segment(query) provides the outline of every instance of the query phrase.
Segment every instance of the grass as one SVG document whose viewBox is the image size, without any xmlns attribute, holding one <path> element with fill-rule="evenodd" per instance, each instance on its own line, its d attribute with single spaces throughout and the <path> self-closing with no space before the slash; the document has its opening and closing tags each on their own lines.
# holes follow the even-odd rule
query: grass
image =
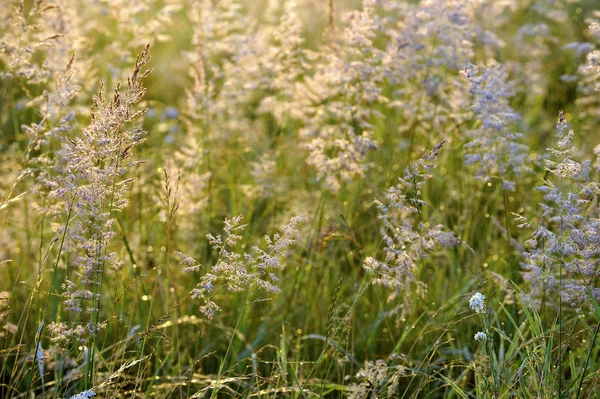
<svg viewBox="0 0 600 399">
<path fill-rule="evenodd" d="M 299 3 L 146 1 L 140 9 L 125 3 L 64 1 L 58 8 L 44 2 L 12 2 L 0 28 L 0 166 L 0 397 L 85 398 L 89 397 L 408 398 L 595 398 L 599 389 L 599 170 L 595 87 L 600 73 L 589 56 L 600 42 L 593 30 L 594 2 L 518 2 L 503 8 L 492 2 L 297 2 Z M 478 291 L 486 297 L 483 308 L 469 308 L 469 299 Z M 576 41 L 590 43 L 581 53 L 563 46 Z M 468 165 L 469 154 L 479 160 Z"/>
</svg>

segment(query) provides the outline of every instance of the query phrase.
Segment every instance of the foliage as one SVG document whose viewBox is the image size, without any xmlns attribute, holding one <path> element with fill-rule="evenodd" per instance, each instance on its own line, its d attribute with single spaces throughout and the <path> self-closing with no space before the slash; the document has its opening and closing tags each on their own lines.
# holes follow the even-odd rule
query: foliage
<svg viewBox="0 0 600 399">
<path fill-rule="evenodd" d="M 0 19 L 0 367 L 0 397 L 291 397 L 407 398 L 418 397 L 572 398 L 595 397 L 599 389 L 600 263 L 600 137 L 597 133 L 600 111 L 600 14 L 593 1 L 489 0 L 336 0 L 254 1 L 232 0 L 8 0 Z"/>
</svg>

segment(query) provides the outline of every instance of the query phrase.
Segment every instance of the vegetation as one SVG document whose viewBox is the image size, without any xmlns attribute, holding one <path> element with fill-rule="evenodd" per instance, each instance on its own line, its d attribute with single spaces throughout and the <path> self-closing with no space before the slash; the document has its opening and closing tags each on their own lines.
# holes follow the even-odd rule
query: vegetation
<svg viewBox="0 0 600 399">
<path fill-rule="evenodd" d="M 279 1 L 206 0 L 10 0 L 0 20 L 0 398 L 240 397 L 275 398 L 596 398 L 600 390 L 600 101 L 600 14 L 591 0 L 379 0 Z"/>
</svg>

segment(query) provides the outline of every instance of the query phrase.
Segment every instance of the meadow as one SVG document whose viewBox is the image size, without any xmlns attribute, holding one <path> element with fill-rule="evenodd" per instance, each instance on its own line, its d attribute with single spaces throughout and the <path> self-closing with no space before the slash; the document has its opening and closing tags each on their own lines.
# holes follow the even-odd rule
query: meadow
<svg viewBox="0 0 600 399">
<path fill-rule="evenodd" d="M 600 398 L 600 10 L 595 0 L 2 0 L 0 32 L 0 398 L 497 398 Z"/>
</svg>

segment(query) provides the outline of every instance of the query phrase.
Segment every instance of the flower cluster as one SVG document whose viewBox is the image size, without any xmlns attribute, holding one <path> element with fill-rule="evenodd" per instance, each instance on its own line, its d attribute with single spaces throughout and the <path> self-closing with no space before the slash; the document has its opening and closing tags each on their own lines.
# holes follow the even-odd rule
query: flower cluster
<svg viewBox="0 0 600 399">
<path fill-rule="evenodd" d="M 487 335 L 483 332 L 479 331 L 481 332 L 477 332 L 474 337 L 474 340 L 479 342 L 483 342 L 487 340 Z"/>
<path fill-rule="evenodd" d="M 420 261 L 432 254 L 438 246 L 450 247 L 459 245 L 463 242 L 451 232 L 446 231 L 442 225 L 436 225 L 428 227 L 420 220 L 421 208 L 428 204 L 421 199 L 421 192 L 427 179 L 431 178 L 430 170 L 434 167 L 430 162 L 436 159 L 447 140 L 443 140 L 430 152 L 406 169 L 404 177 L 400 178 L 397 185 L 389 188 L 385 195 L 385 202 L 375 201 L 378 210 L 381 223 L 381 234 L 385 247 L 385 261 L 379 261 L 372 257 L 367 257 L 364 262 L 363 267 L 367 272 L 373 275 L 372 283 L 394 289 L 391 299 L 410 282 L 414 280 L 414 274 Z"/>
<path fill-rule="evenodd" d="M 361 11 L 350 12 L 343 17 L 347 25 L 337 43 L 331 45 L 331 51 L 317 54 L 314 75 L 305 81 L 297 95 L 310 99 L 303 112 L 303 127 L 298 131 L 304 147 L 308 150 L 307 163 L 315 168 L 318 180 L 323 180 L 331 192 L 337 193 L 344 183 L 363 176 L 370 166 L 367 160 L 368 152 L 378 149 L 373 137 L 375 119 L 383 117 L 377 110 L 377 105 L 384 104 L 389 100 L 383 95 L 383 62 L 384 52 L 373 44 L 380 23 L 375 11 L 375 0 L 365 0 Z M 303 103 L 307 102 L 298 98 Z"/>
<path fill-rule="evenodd" d="M 242 238 L 239 234 L 244 228 L 241 215 L 230 219 L 225 219 L 224 233 L 219 236 L 207 235 L 209 243 L 218 252 L 218 260 L 208 273 L 204 274 L 191 293 L 193 297 L 199 299 L 203 302 L 199 309 L 200 313 L 209 319 L 213 318 L 216 312 L 220 311 L 220 307 L 212 300 L 217 284 L 222 283 L 230 292 L 241 292 L 255 286 L 261 290 L 272 294 L 282 292 L 277 285 L 279 279 L 275 272 L 285 268 L 284 259 L 287 255 L 287 251 L 295 242 L 294 238 L 298 232 L 298 224 L 305 221 L 307 217 L 301 216 L 293 217 L 284 228 L 282 235 L 276 233 L 273 237 L 265 236 L 266 248 L 252 247 L 253 253 L 248 252 L 241 254 L 236 251 L 236 247 Z M 197 272 L 202 268 L 194 259 L 179 252 L 185 272 Z"/>
<path fill-rule="evenodd" d="M 70 397 L 70 399 L 87 399 L 96 396 L 96 393 L 92 390 L 87 390 Z"/>
<path fill-rule="evenodd" d="M 456 126 L 466 120 L 465 109 L 469 106 L 466 90 L 458 73 L 464 65 L 474 62 L 475 47 L 476 43 L 492 50 L 499 48 L 502 43 L 488 28 L 496 24 L 502 12 L 502 7 L 495 7 L 493 2 L 442 0 L 428 0 L 415 3 L 384 1 L 389 11 L 383 33 L 389 39 L 384 60 L 386 81 L 392 88 L 389 106 L 401 115 L 403 122 L 401 132 L 417 134 L 420 140 L 427 142 L 457 133 Z M 484 15 L 487 19 L 481 20 Z"/>
<path fill-rule="evenodd" d="M 470 84 L 470 92 L 473 97 L 473 103 L 470 108 L 479 124 L 477 128 L 468 132 L 470 140 L 464 147 L 469 151 L 465 157 L 465 164 L 479 164 L 479 169 L 475 176 L 486 181 L 496 174 L 502 179 L 504 189 L 515 191 L 515 182 L 508 179 L 508 174 L 513 173 L 519 175 L 527 169 L 528 147 L 518 142 L 522 135 L 510 131 L 508 127 L 520 119 L 519 114 L 514 111 L 507 102 L 513 94 L 512 86 L 507 82 L 507 75 L 506 68 L 498 64 L 483 68 L 481 75 L 479 66 L 472 65 L 465 67 L 462 72 Z"/>
<path fill-rule="evenodd" d="M 75 225 L 63 227 L 70 233 L 71 250 L 75 256 L 76 271 L 63 284 L 66 310 L 75 313 L 85 312 L 91 315 L 97 314 L 104 272 L 120 268 L 121 263 L 116 253 L 109 251 L 109 242 L 114 235 L 113 228 L 114 212 L 123 209 L 127 204 L 127 189 L 132 180 L 123 178 L 129 168 L 137 164 L 129 161 L 132 149 L 145 141 L 145 133 L 136 121 L 146 110 L 135 111 L 134 106 L 140 101 L 145 91 L 141 82 L 152 70 L 142 70 L 150 58 L 148 45 L 138 57 L 123 97 L 118 85 L 111 100 L 105 99 L 103 84 L 94 100 L 91 123 L 82 133 L 80 137 L 68 138 L 63 144 L 56 167 L 58 175 L 45 181 L 50 191 L 50 197 L 63 203 L 68 224 L 72 218 Z M 64 323 L 51 328 L 59 333 L 58 338 L 62 339 L 72 333 L 81 340 L 93 335 L 100 325 L 95 317 L 90 317 L 96 321 L 78 325 L 66 331 Z"/>
<path fill-rule="evenodd" d="M 583 43 L 579 46 L 584 48 L 581 53 L 586 54 L 585 61 L 579 68 L 578 72 L 580 79 L 578 83 L 578 88 L 580 95 L 577 100 L 578 109 L 580 109 L 579 116 L 594 122 L 600 121 L 600 113 L 599 108 L 600 102 L 597 95 L 600 90 L 600 50 L 596 49 L 600 41 L 600 31 L 598 28 L 600 19 L 592 19 L 590 26 L 591 39 L 594 43 Z"/>
<path fill-rule="evenodd" d="M 574 134 L 573 130 L 568 130 L 565 114 L 561 111 L 557 125 L 557 146 L 548 150 L 549 154 L 545 160 L 547 176 L 542 186 L 536 188 L 543 193 L 544 202 L 540 204 L 542 212 L 539 223 L 526 243 L 530 249 L 527 255 L 527 261 L 524 265 L 524 279 L 530 283 L 531 294 L 536 298 L 558 291 L 565 301 L 579 310 L 584 303 L 592 307 L 590 293 L 600 300 L 600 289 L 593 287 L 590 282 L 598 277 L 600 272 L 597 267 L 597 258 L 600 253 L 599 215 L 597 209 L 589 208 L 590 198 L 598 192 L 598 185 L 590 181 L 591 161 L 579 162 L 572 157 L 576 149 L 571 144 Z M 552 183 L 551 176 L 556 179 L 556 183 Z"/>
<path fill-rule="evenodd" d="M 0 318 L 4 321 L 0 325 L 0 338 L 5 338 L 9 335 L 16 333 L 18 327 L 9 321 L 10 305 L 9 307 L 10 293 L 6 292 L 2 291 L 4 292 L 0 292 Z"/>
<path fill-rule="evenodd" d="M 349 398 L 354 399 L 360 399 L 369 397 L 378 393 L 377 397 L 393 397 L 397 395 L 397 391 L 399 386 L 400 378 L 407 374 L 404 366 L 400 365 L 390 365 L 384 360 L 378 360 L 376 361 L 366 361 L 363 367 L 356 373 L 356 378 L 360 380 L 360 383 L 353 386 Z"/>
<path fill-rule="evenodd" d="M 483 313 L 485 309 L 485 301 L 486 297 L 482 294 L 479 292 L 477 292 L 470 298 L 469 303 L 470 308 L 476 312 L 478 314 Z"/>
</svg>

